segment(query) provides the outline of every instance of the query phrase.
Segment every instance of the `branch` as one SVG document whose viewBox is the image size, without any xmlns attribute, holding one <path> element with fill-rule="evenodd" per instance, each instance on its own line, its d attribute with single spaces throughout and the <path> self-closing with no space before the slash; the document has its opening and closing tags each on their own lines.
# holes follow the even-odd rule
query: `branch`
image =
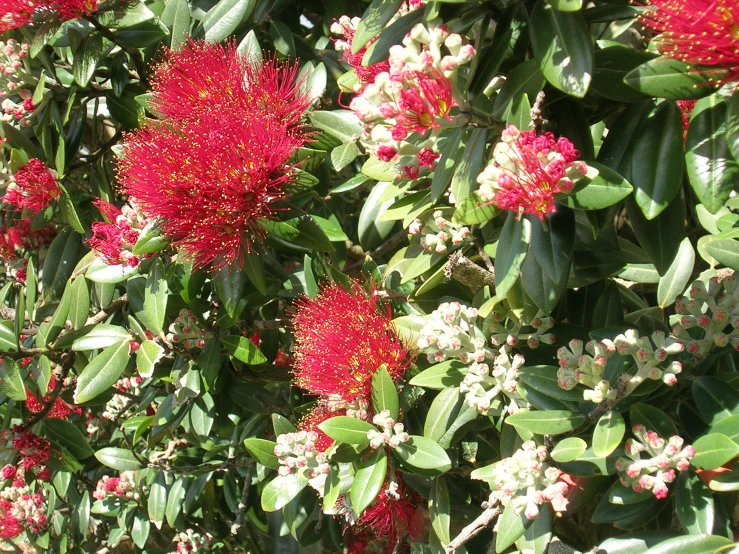
<svg viewBox="0 0 739 554">
<path fill-rule="evenodd" d="M 237 516 L 230 528 L 231 535 L 236 535 L 243 524 L 247 507 L 247 503 L 254 471 L 254 464 L 253 461 L 249 464 L 238 508 Z"/>
<path fill-rule="evenodd" d="M 464 528 L 445 548 L 446 554 L 452 554 L 458 549 L 486 528 L 501 512 L 500 507 L 488 507 L 471 523 Z"/>
<path fill-rule="evenodd" d="M 113 301 L 99 312 L 86 320 L 85 326 L 94 325 L 103 321 L 112 314 L 121 309 L 128 301 L 126 292 L 114 301 Z"/>
<path fill-rule="evenodd" d="M 453 279 L 468 287 L 474 293 L 486 286 L 495 287 L 495 274 L 479 266 L 468 258 L 461 251 L 457 251 L 450 255 L 448 264 L 445 270 L 445 277 Z"/>
<path fill-rule="evenodd" d="M 362 267 L 368 257 L 374 260 L 378 259 L 388 252 L 392 250 L 400 243 L 407 238 L 408 234 L 406 229 L 403 229 L 388 239 L 381 245 L 377 248 L 369 253 L 365 253 L 364 257 L 342 271 L 345 273 L 350 273 Z"/>
<path fill-rule="evenodd" d="M 273 320 L 268 320 L 264 321 L 254 320 L 252 327 L 257 330 L 281 329 L 287 327 L 288 323 L 285 319 L 277 319 Z"/>
</svg>

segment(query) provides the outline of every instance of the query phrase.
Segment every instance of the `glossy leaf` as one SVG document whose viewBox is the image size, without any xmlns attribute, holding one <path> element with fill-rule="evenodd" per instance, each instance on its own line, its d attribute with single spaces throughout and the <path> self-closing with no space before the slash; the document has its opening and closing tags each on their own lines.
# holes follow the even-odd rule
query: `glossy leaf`
<svg viewBox="0 0 739 554">
<path fill-rule="evenodd" d="M 695 262 L 695 252 L 689 239 L 685 238 L 681 243 L 677 254 L 671 265 L 660 279 L 657 292 L 657 300 L 658 304 L 662 309 L 674 303 L 677 297 L 683 293 L 691 278 Z"/>
<path fill-rule="evenodd" d="M 106 348 L 89 363 L 80 374 L 77 380 L 74 396 L 75 403 L 80 404 L 91 400 L 110 388 L 120 377 L 128 364 L 130 348 L 128 342 L 123 341 Z"/>
<path fill-rule="evenodd" d="M 601 417 L 597 423 L 594 431 L 592 444 L 594 454 L 601 457 L 605 457 L 612 453 L 618 446 L 621 442 L 626 430 L 623 418 L 618 412 L 613 411 L 609 411 Z"/>
<path fill-rule="evenodd" d="M 379 493 L 385 481 L 387 470 L 388 460 L 384 449 L 381 448 L 376 450 L 365 459 L 355 463 L 355 472 L 351 490 L 350 497 L 352 508 L 359 517 L 364 511 L 375 499 Z"/>
</svg>

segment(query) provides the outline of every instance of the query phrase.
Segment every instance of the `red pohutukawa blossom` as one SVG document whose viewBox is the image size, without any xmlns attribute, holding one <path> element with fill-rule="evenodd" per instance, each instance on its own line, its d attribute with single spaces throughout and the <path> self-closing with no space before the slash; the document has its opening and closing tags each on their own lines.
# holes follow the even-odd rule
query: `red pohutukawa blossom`
<svg viewBox="0 0 739 554">
<path fill-rule="evenodd" d="M 48 167 L 41 161 L 37 159 L 30 159 L 27 164 L 16 172 L 14 176 L 14 182 L 8 186 L 2 201 L 22 209 L 26 209 L 32 214 L 39 213 L 62 194 L 57 180 Z"/>
<path fill-rule="evenodd" d="M 498 208 L 522 214 L 530 214 L 543 219 L 555 211 L 555 195 L 570 192 L 574 185 L 574 181 L 584 176 L 588 167 L 582 162 L 577 160 L 580 154 L 569 140 L 563 137 L 556 140 L 551 132 L 538 135 L 533 131 L 522 132 L 512 125 L 503 131 L 501 141 L 496 144 L 493 158 L 477 179 L 481 186 L 479 190 L 480 197 L 490 204 L 495 204 Z"/>
<path fill-rule="evenodd" d="M 652 8 L 642 16 L 642 21 L 655 32 L 662 33 L 658 40 L 660 51 L 666 55 L 699 67 L 699 70 L 711 76 L 716 83 L 735 82 L 739 77 L 739 3 L 735 0 L 649 0 Z"/>
<path fill-rule="evenodd" d="M 35 19 L 41 20 L 46 19 L 55 14 L 61 22 L 79 18 L 85 15 L 89 15 L 97 9 L 98 0 L 6 0 L 0 0 L 0 32 L 19 28 L 31 22 Z"/>
<path fill-rule="evenodd" d="M 343 51 L 343 61 L 353 68 L 362 87 L 370 83 L 374 82 L 375 77 L 380 73 L 389 71 L 390 66 L 388 61 L 379 62 L 365 67 L 362 63 L 363 58 L 369 46 L 375 41 L 377 37 L 373 38 L 364 46 L 355 53 L 352 53 L 352 45 L 356 31 L 361 19 L 357 17 L 351 18 L 345 15 L 334 21 L 330 29 L 333 34 L 339 35 L 343 38 L 334 40 L 335 48 L 339 51 Z"/>
<path fill-rule="evenodd" d="M 87 242 L 94 251 L 109 265 L 123 264 L 132 267 L 137 267 L 140 262 L 140 258 L 132 253 L 133 247 L 136 243 L 143 228 L 147 223 L 146 219 L 139 215 L 133 201 L 129 201 L 129 205 L 125 205 L 120 209 L 102 199 L 98 199 L 93 204 L 109 222 L 94 222 L 91 227 L 93 235 Z"/>
<path fill-rule="evenodd" d="M 126 137 L 123 156 L 118 165 L 119 177 L 125 193 L 134 198 L 145 214 L 161 221 L 162 231 L 199 267 L 210 265 L 218 269 L 234 263 L 241 265 L 252 241 L 262 239 L 265 232 L 259 220 L 273 216 L 274 204 L 286 195 L 286 189 L 297 176 L 291 157 L 310 137 L 301 121 L 311 102 L 297 80 L 297 67 L 270 61 L 254 62 L 238 54 L 233 43 L 222 45 L 191 41 L 179 52 L 167 52 L 166 60 L 157 67 L 153 81 L 153 106 L 164 118 L 158 121 L 150 121 Z"/>
<path fill-rule="evenodd" d="M 335 441 L 324 433 L 318 426 L 326 420 L 336 416 L 346 415 L 346 410 L 338 410 L 334 411 L 324 406 L 319 404 L 304 416 L 300 421 L 297 427 L 300 431 L 313 432 L 317 433 L 318 438 L 315 442 L 315 446 L 318 451 L 325 452 Z"/>
<path fill-rule="evenodd" d="M 72 405 L 57 397 L 52 407 L 46 415 L 47 418 L 58 419 L 64 419 L 68 418 L 70 414 L 81 415 L 82 411 L 80 407 Z M 51 394 L 44 396 L 41 401 L 28 389 L 26 389 L 26 406 L 29 411 L 34 414 L 40 413 L 51 399 Z M 49 381 L 48 387 L 49 391 L 53 390 L 56 385 L 56 378 L 52 375 Z"/>
<path fill-rule="evenodd" d="M 677 103 L 680 109 L 683 123 L 683 138 L 686 140 L 690 122 L 690 118 L 697 102 L 696 100 L 686 100 L 684 101 L 678 101 Z"/>
<path fill-rule="evenodd" d="M 40 437 L 29 431 L 24 430 L 22 426 L 15 426 L 12 431 L 19 436 L 12 440 L 12 446 L 17 452 L 19 456 L 18 466 L 28 471 L 35 467 L 42 467 L 48 461 L 51 454 L 51 444 L 47 439 Z"/>
<path fill-rule="evenodd" d="M 301 298 L 296 302 L 293 322 L 296 344 L 295 351 L 295 374 L 298 384 L 312 394 L 323 396 L 335 405 L 355 406 L 359 402 L 366 402 L 371 396 L 371 383 L 373 374 L 384 364 L 392 379 L 398 379 L 408 367 L 410 362 L 409 350 L 401 341 L 392 323 L 391 313 L 381 310 L 376 296 L 366 291 L 358 281 L 353 281 L 349 290 L 336 283 L 331 283 L 322 287 L 319 295 L 314 298 Z"/>
<path fill-rule="evenodd" d="M 0 0 L 0 32 L 4 32 L 18 28 L 30 22 L 34 11 L 36 7 L 36 3 L 31 0 Z"/>
</svg>

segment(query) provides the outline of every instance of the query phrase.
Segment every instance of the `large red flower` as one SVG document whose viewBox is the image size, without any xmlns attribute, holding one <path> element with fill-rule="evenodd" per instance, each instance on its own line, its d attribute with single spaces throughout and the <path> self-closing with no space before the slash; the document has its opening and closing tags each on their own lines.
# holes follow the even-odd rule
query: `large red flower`
<svg viewBox="0 0 739 554">
<path fill-rule="evenodd" d="M 336 283 L 326 284 L 316 298 L 303 298 L 297 301 L 293 321 L 296 344 L 295 353 L 295 374 L 299 385 L 311 393 L 352 405 L 359 400 L 368 400 L 371 395 L 372 376 L 384 363 L 391 377 L 398 379 L 409 366 L 409 350 L 401 341 L 393 326 L 390 314 L 379 310 L 377 298 L 366 291 L 359 282 L 353 281 L 349 290 Z"/>
<path fill-rule="evenodd" d="M 21 27 L 31 22 L 35 17 L 41 19 L 49 17 L 54 13 L 61 22 L 79 18 L 85 15 L 89 15 L 97 9 L 98 0 L 0 0 L 0 33 Z"/>
<path fill-rule="evenodd" d="M 732 82 L 739 79 L 739 3 L 735 0 L 651 0 L 652 9 L 642 16 L 645 24 L 654 31 L 662 34 L 659 40 L 659 50 L 669 56 L 697 66 L 702 70 L 714 77 L 716 82 Z"/>
<path fill-rule="evenodd" d="M 2 201 L 28 211 L 33 214 L 45 209 L 51 201 L 55 200 L 62 194 L 57 180 L 48 167 L 41 161 L 37 159 L 30 159 L 27 164 L 15 173 L 13 182 L 8 187 Z"/>
<path fill-rule="evenodd" d="M 119 163 L 119 177 L 125 193 L 134 198 L 147 216 L 160 219 L 162 231 L 200 267 L 211 264 L 217 269 L 235 263 L 241 265 L 252 240 L 262 238 L 264 231 L 259 220 L 273 216 L 274 203 L 286 196 L 286 188 L 296 176 L 292 155 L 309 137 L 300 120 L 311 103 L 296 81 L 296 67 L 269 61 L 254 63 L 239 55 L 232 44 L 220 45 L 191 41 L 179 53 L 170 52 L 155 73 L 152 105 L 163 119 L 144 124 L 142 128 L 126 137 L 123 157 Z"/>
</svg>

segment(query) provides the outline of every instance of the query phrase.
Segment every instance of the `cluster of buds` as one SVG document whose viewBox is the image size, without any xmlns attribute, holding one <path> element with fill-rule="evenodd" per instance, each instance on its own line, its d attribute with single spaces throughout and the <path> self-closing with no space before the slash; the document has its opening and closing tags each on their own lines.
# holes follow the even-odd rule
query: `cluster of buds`
<svg viewBox="0 0 739 554">
<path fill-rule="evenodd" d="M 104 476 L 97 482 L 96 489 L 93 493 L 93 497 L 98 500 L 103 500 L 108 498 L 117 499 L 119 498 L 129 500 L 139 500 L 140 496 L 135 483 L 135 471 L 123 471 L 119 477 Z"/>
<path fill-rule="evenodd" d="M 560 481 L 561 471 L 545 462 L 548 456 L 548 452 L 545 446 L 538 446 L 532 441 L 526 441 L 512 456 L 494 464 L 492 478 L 488 480 L 496 489 L 491 493 L 487 507 L 493 507 L 497 505 L 506 506 L 512 502 L 516 514 L 523 512 L 526 518 L 533 519 L 539 515 L 539 506 L 546 502 L 550 503 L 555 512 L 566 511 L 568 486 L 564 481 Z"/>
<path fill-rule="evenodd" d="M 201 326 L 197 318 L 190 309 L 182 308 L 175 320 L 169 325 L 169 332 L 166 336 L 167 341 L 173 344 L 181 346 L 187 349 L 202 349 L 205 345 L 205 341 L 213 336 L 213 335 Z"/>
<path fill-rule="evenodd" d="M 569 193 L 572 189 L 575 181 L 585 176 L 588 167 L 581 161 L 576 161 L 580 154 L 569 140 L 565 138 L 555 139 L 552 133 L 537 135 L 535 131 L 521 131 L 511 124 L 502 132 L 501 139 L 495 146 L 493 156 L 488 165 L 476 179 L 481 186 L 478 191 L 482 200 L 501 209 L 519 213 L 535 215 L 542 220 L 555 211 L 555 195 Z"/>
<path fill-rule="evenodd" d="M 329 411 L 336 412 L 344 410 L 346 416 L 364 420 L 368 419 L 369 409 L 369 400 L 363 396 L 359 396 L 351 402 L 347 402 L 338 395 L 337 394 L 327 395 L 325 403 Z"/>
<path fill-rule="evenodd" d="M 30 532 L 37 535 L 42 532 L 48 527 L 47 506 L 46 501 L 40 493 L 32 493 L 28 485 L 18 486 L 13 485 L 0 491 L 0 539 L 10 540 L 20 535 L 24 532 Z"/>
<path fill-rule="evenodd" d="M 175 534 L 173 541 L 175 544 L 175 550 L 170 554 L 202 554 L 210 551 L 213 539 L 212 535 L 208 533 L 202 534 L 190 528 L 185 531 Z"/>
<path fill-rule="evenodd" d="M 695 454 L 695 449 L 690 445 L 683 447 L 684 440 L 678 436 L 671 436 L 667 442 L 654 431 L 649 431 L 642 425 L 636 425 L 631 429 L 636 439 L 628 439 L 625 444 L 625 451 L 628 458 L 622 457 L 617 460 L 616 468 L 620 475 L 620 481 L 625 487 L 630 487 L 635 491 L 651 490 L 656 498 L 663 499 L 667 497 L 668 493 L 667 483 L 671 483 L 676 478 L 676 470 L 682 472 L 689 468 L 691 459 Z"/>
<path fill-rule="evenodd" d="M 466 394 L 465 401 L 468 405 L 475 408 L 483 415 L 499 415 L 504 412 L 511 414 L 519 410 L 526 402 L 518 391 L 518 371 L 525 361 L 523 356 L 517 354 L 511 358 L 507 347 L 503 345 L 493 363 L 493 368 L 491 373 L 489 364 L 475 362 L 470 365 L 463 381 L 460 385 L 460 392 Z"/>
<path fill-rule="evenodd" d="M 400 170 L 399 178 L 414 179 L 433 170 L 439 157 L 435 143 L 441 131 L 452 119 L 450 112 L 453 107 L 466 104 L 456 87 L 458 68 L 470 62 L 475 52 L 471 45 L 465 44 L 461 36 L 453 33 L 437 22 L 415 25 L 404 39 L 402 45 L 393 46 L 389 52 L 389 68 L 376 75 L 351 102 L 350 107 L 366 126 L 364 143 L 381 161 L 398 163 Z M 418 136 L 409 140 L 410 135 Z"/>
<path fill-rule="evenodd" d="M 420 335 L 417 341 L 418 348 L 426 352 L 428 361 L 435 364 L 450 358 L 459 358 L 463 363 L 484 362 L 486 358 L 492 358 L 494 353 L 485 346 L 486 342 L 483 333 L 476 324 L 478 313 L 477 309 L 465 306 L 457 302 L 443 303 L 429 316 L 420 331 Z"/>
<path fill-rule="evenodd" d="M 530 348 L 536 348 L 542 343 L 550 345 L 556 341 L 555 336 L 548 332 L 555 324 L 554 318 L 545 316 L 539 311 L 531 321 L 525 321 L 515 315 L 511 309 L 504 315 L 498 312 L 493 313 L 490 328 L 491 335 L 490 340 L 494 346 L 516 346 L 524 342 Z"/>
<path fill-rule="evenodd" d="M 374 450 L 386 445 L 392 448 L 396 448 L 401 444 L 407 442 L 410 438 L 409 434 L 406 432 L 402 423 L 396 423 L 388 410 L 384 410 L 377 414 L 373 418 L 372 423 L 382 429 L 382 432 L 375 430 L 368 431 L 367 436 L 370 441 L 370 447 Z"/>
<path fill-rule="evenodd" d="M 617 396 L 617 390 L 610 387 L 609 381 L 603 379 L 603 373 L 608 359 L 617 351 L 614 343 L 607 338 L 600 342 L 590 341 L 585 345 L 585 354 L 583 350 L 583 341 L 574 338 L 569 344 L 569 349 L 565 347 L 558 348 L 557 357 L 559 361 L 559 369 L 557 373 L 559 387 L 565 390 L 572 390 L 578 383 L 587 388 L 583 393 L 584 400 L 600 404 L 605 400 L 615 400 Z"/>
<path fill-rule="evenodd" d="M 36 108 L 32 100 L 30 91 L 24 89 L 19 92 L 20 98 L 16 98 L 16 102 L 12 99 L 8 98 L 3 99 L 0 105 L 2 109 L 2 120 L 9 123 L 16 123 L 22 127 L 26 127 L 30 126 L 30 117 Z"/>
<path fill-rule="evenodd" d="M 446 254 L 449 249 L 449 241 L 454 246 L 458 246 L 464 243 L 468 238 L 470 234 L 469 228 L 452 222 L 444 218 L 442 210 L 436 210 L 424 219 L 415 219 L 408 228 L 408 234 L 419 237 L 419 242 L 426 252 L 435 252 L 441 254 Z"/>
<path fill-rule="evenodd" d="M 126 410 L 136 404 L 135 398 L 140 396 L 143 379 L 137 375 L 132 377 L 125 377 L 118 380 L 113 388 L 123 394 L 116 393 L 106 404 L 104 410 L 101 414 L 103 418 L 110 420 L 115 420 Z"/>
<path fill-rule="evenodd" d="M 277 444 L 274 448 L 274 453 L 280 465 L 278 472 L 281 477 L 295 474 L 307 480 L 320 476 L 328 474 L 330 468 L 327 455 L 316 447 L 316 443 L 319 439 L 319 434 L 315 431 L 298 431 L 279 435 L 276 440 Z"/>
<path fill-rule="evenodd" d="M 661 380 L 669 386 L 673 386 L 677 381 L 676 375 L 682 371 L 682 364 L 674 360 L 663 367 L 658 367 L 666 362 L 668 356 L 681 353 L 684 349 L 684 344 L 670 337 L 666 337 L 665 333 L 659 330 L 652 333 L 651 337 L 639 337 L 638 331 L 631 329 L 617 336 L 613 341 L 618 354 L 632 356 L 636 363 L 637 370 L 636 375 L 622 374 L 621 378 L 624 396 L 630 394 L 646 379 Z"/>
<path fill-rule="evenodd" d="M 87 242 L 97 255 L 109 265 L 124 265 L 137 268 L 141 261 L 140 257 L 133 254 L 132 250 L 149 221 L 143 214 L 133 198 L 129 198 L 128 202 L 121 209 L 99 198 L 93 204 L 109 222 L 94 222 L 91 227 L 93 235 Z M 152 254 L 143 254 L 144 259 Z"/>
<path fill-rule="evenodd" d="M 687 296 L 678 297 L 675 304 L 676 315 L 672 316 L 673 335 L 685 344 L 687 352 L 703 358 L 714 346 L 723 347 L 731 344 L 734 348 L 739 349 L 739 289 L 734 278 L 731 274 L 723 279 L 713 278 L 708 281 L 707 286 L 702 281 L 695 281 L 690 288 Z"/>
<path fill-rule="evenodd" d="M 28 57 L 30 46 L 28 43 L 21 43 L 11 37 L 7 42 L 0 41 L 0 97 L 10 94 L 16 93 L 18 88 L 21 87 L 29 76 L 26 72 L 23 60 Z M 21 93 L 22 99 L 27 97 L 22 95 L 25 93 L 30 97 L 28 91 L 22 90 Z"/>
</svg>

